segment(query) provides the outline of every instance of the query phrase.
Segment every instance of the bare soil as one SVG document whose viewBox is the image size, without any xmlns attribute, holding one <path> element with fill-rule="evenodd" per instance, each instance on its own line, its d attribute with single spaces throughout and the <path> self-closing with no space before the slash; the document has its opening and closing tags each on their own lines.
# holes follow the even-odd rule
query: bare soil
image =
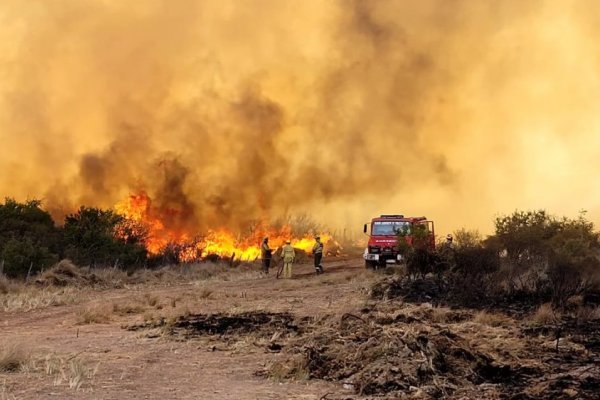
<svg viewBox="0 0 600 400">
<path fill-rule="evenodd" d="M 24 312 L 0 313 L 0 347 L 16 343 L 27 349 L 33 359 L 42 359 L 50 354 L 80 360 L 89 366 L 91 372 L 78 389 L 70 388 L 68 382 L 71 372 L 66 370 L 62 380 L 40 368 L 32 368 L 19 372 L 0 372 L 0 399 L 290 399 L 318 399 L 327 393 L 341 391 L 338 383 L 315 380 L 278 382 L 256 374 L 281 356 L 265 343 L 252 343 L 247 336 L 231 337 L 226 341 L 218 335 L 181 338 L 147 329 L 130 329 L 137 326 L 189 314 L 209 315 L 219 313 L 225 314 L 263 311 L 293 315 L 297 318 L 340 313 L 349 308 L 360 307 L 366 297 L 365 290 L 373 276 L 365 271 L 361 260 L 330 259 L 325 265 L 327 273 L 316 277 L 310 264 L 296 265 L 292 280 L 276 279 L 274 269 L 267 278 L 258 274 L 240 279 L 199 281 L 165 287 L 137 285 L 122 289 L 100 290 L 82 289 L 80 303 Z M 81 315 L 88 310 L 101 310 L 110 320 L 104 323 L 81 323 Z M 145 312 L 116 312 L 115 303 L 126 311 L 128 303 L 143 304 Z"/>
</svg>

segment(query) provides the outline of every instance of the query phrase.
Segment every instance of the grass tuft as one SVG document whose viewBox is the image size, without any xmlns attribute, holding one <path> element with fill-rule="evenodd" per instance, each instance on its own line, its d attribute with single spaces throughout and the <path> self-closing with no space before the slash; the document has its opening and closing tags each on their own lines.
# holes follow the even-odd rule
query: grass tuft
<svg viewBox="0 0 600 400">
<path fill-rule="evenodd" d="M 24 349 L 21 345 L 13 344 L 5 346 L 0 349 L 0 372 L 16 372 L 22 369 L 30 359 L 29 355 Z"/>
<path fill-rule="evenodd" d="M 473 317 L 473 322 L 484 325 L 495 327 L 503 326 L 507 325 L 510 321 L 510 319 L 504 315 L 496 313 L 488 312 L 483 310 L 476 313 Z"/>
<path fill-rule="evenodd" d="M 110 321 L 110 312 L 108 308 L 103 306 L 96 306 L 94 307 L 88 307 L 80 309 L 77 313 L 77 317 L 76 324 L 78 325 L 97 324 L 106 323 Z"/>
<path fill-rule="evenodd" d="M 557 322 L 561 317 L 560 313 L 552 308 L 551 304 L 546 303 L 541 305 L 540 305 L 536 312 L 530 316 L 529 320 L 536 325 L 547 325 L 552 324 Z"/>
</svg>

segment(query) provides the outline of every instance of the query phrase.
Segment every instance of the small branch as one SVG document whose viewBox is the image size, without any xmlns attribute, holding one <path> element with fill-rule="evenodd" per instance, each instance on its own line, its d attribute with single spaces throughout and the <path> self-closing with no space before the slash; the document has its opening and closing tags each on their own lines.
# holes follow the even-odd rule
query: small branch
<svg viewBox="0 0 600 400">
<path fill-rule="evenodd" d="M 361 321 L 364 323 L 366 323 L 366 321 L 362 318 L 356 315 L 350 313 L 346 313 L 342 315 L 341 320 L 342 321 L 343 321 L 349 318 L 353 318 Z"/>
</svg>

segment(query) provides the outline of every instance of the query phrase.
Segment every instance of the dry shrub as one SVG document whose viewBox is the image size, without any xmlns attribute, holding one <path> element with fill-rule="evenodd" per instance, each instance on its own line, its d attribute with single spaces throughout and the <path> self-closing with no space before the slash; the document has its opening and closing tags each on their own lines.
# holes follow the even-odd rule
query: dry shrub
<svg viewBox="0 0 600 400">
<path fill-rule="evenodd" d="M 18 344 L 11 344 L 3 346 L 0 350 L 0 372 L 16 372 L 22 369 L 30 359 L 30 355 L 25 350 L 22 345 Z"/>
<path fill-rule="evenodd" d="M 502 314 L 489 312 L 483 310 L 476 313 L 473 317 L 473 322 L 494 327 L 510 325 L 511 319 L 506 316 Z"/>
<path fill-rule="evenodd" d="M 45 285 L 64 286 L 70 285 L 79 286 L 83 283 L 88 283 L 88 277 L 84 275 L 80 269 L 69 260 L 66 259 L 61 261 L 51 268 L 43 272 L 36 281 L 37 283 Z"/>
<path fill-rule="evenodd" d="M 110 312 L 108 308 L 104 306 L 96 306 L 94 307 L 88 307 L 80 309 L 77 313 L 77 317 L 76 322 L 77 325 L 96 324 L 106 323 L 110 321 Z"/>
<path fill-rule="evenodd" d="M 133 303 L 130 302 L 126 303 L 113 303 L 113 308 L 112 306 L 113 313 L 122 316 L 136 314 L 140 314 L 145 311 L 145 307 L 138 303 Z"/>
<path fill-rule="evenodd" d="M 600 320 L 600 306 L 593 307 L 585 306 L 581 306 L 576 310 L 575 315 L 578 323 L 583 323 L 591 321 Z"/>
<path fill-rule="evenodd" d="M 94 286 L 110 288 L 122 288 L 130 281 L 125 271 L 115 268 L 106 268 L 90 269 L 89 267 L 81 268 L 72 263 L 70 260 L 65 259 L 61 261 L 53 267 L 41 273 L 35 282 L 40 285 L 47 286 L 74 286 L 79 287 Z"/>
<path fill-rule="evenodd" d="M 537 325 L 547 325 L 555 323 L 561 318 L 560 313 L 553 309 L 550 303 L 546 303 L 541 305 L 540 305 L 536 312 L 530 316 L 529 320 L 533 323 Z"/>
</svg>

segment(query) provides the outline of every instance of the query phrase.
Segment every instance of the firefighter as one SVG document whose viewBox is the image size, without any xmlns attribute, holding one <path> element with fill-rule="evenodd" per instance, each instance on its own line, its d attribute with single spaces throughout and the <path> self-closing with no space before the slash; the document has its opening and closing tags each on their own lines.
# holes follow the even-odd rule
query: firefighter
<svg viewBox="0 0 600 400">
<path fill-rule="evenodd" d="M 444 243 L 444 247 L 452 250 L 454 249 L 453 238 L 454 237 L 450 234 L 449 233 L 446 237 L 446 242 Z"/>
<path fill-rule="evenodd" d="M 315 239 L 316 243 L 313 247 L 312 251 L 314 258 L 314 264 L 315 270 L 317 274 L 321 274 L 324 272 L 321 263 L 322 258 L 323 254 L 323 244 L 321 241 L 319 236 L 316 236 Z"/>
<path fill-rule="evenodd" d="M 443 267 L 442 270 L 452 270 L 455 266 L 456 261 L 455 256 L 455 246 L 453 242 L 453 238 L 451 234 L 446 235 L 446 240 L 443 244 L 439 252 L 439 253 Z"/>
<path fill-rule="evenodd" d="M 266 274 L 270 273 L 269 272 L 270 263 L 271 261 L 272 251 L 269 246 L 268 241 L 268 237 L 264 237 L 261 247 L 261 255 L 263 266 L 263 272 Z"/>
<path fill-rule="evenodd" d="M 281 251 L 281 257 L 283 261 L 283 267 L 284 265 L 283 272 L 284 278 L 292 278 L 292 270 L 293 264 L 295 260 L 295 253 L 294 249 L 291 245 L 291 241 L 287 240 Z"/>
</svg>

